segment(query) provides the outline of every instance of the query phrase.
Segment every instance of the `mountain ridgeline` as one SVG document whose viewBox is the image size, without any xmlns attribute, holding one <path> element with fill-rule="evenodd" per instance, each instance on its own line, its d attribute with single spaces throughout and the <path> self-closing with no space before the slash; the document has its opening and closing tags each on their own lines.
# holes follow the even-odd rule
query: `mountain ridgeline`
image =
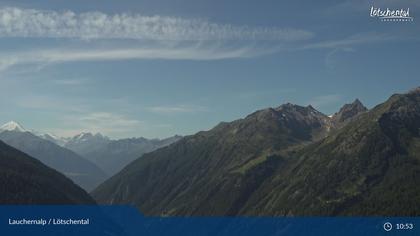
<svg viewBox="0 0 420 236">
<path fill-rule="evenodd" d="M 0 204 L 95 204 L 94 200 L 83 190 L 63 175 L 52 169 L 46 166 L 37 160 L 0 141 Z"/>
<path fill-rule="evenodd" d="M 140 157 L 145 153 L 147 153 L 168 145 L 179 140 L 182 136 L 175 136 L 164 139 L 148 139 L 140 137 L 141 138 L 131 138 L 112 140 L 107 137 L 100 134 L 83 133 L 68 140 L 64 146 L 66 148 L 73 151 L 81 156 L 82 156 L 96 165 L 103 170 L 104 170 L 107 175 L 111 176 L 117 173 L 125 166 L 136 159 Z"/>
<path fill-rule="evenodd" d="M 135 204 L 145 215 L 162 216 L 232 216 L 236 215 L 269 216 L 334 216 L 338 215 L 355 216 L 412 216 L 420 214 L 420 107 L 420 88 L 405 94 L 397 94 L 369 111 L 358 100 L 346 105 L 337 113 L 329 117 L 317 111 L 311 106 L 305 107 L 290 104 L 258 111 L 242 119 L 227 123 L 222 123 L 210 130 L 185 137 L 176 143 L 145 155 L 132 163 L 97 188 L 92 194 L 98 202 L 106 204 Z"/>
</svg>

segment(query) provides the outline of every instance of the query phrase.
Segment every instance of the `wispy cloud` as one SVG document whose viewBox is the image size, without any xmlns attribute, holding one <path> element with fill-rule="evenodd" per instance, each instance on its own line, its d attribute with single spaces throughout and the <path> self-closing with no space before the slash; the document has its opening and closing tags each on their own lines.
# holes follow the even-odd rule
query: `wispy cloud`
<svg viewBox="0 0 420 236">
<path fill-rule="evenodd" d="M 214 23 L 201 19 L 188 19 L 182 18 L 161 16 L 157 15 L 153 16 L 146 16 L 139 14 L 130 14 L 124 13 L 111 15 L 100 12 L 89 12 L 78 14 L 71 11 L 46 11 L 34 9 L 8 8 L 4 8 L 0 10 L 0 36 L 7 37 L 36 37 L 98 39 L 124 39 L 169 40 L 279 40 L 291 41 L 306 39 L 312 37 L 312 33 L 304 30 L 288 29 L 281 29 L 273 27 L 260 27 L 236 26 L 228 24 L 220 24 Z"/>
<path fill-rule="evenodd" d="M 153 46 L 142 48 L 113 48 L 91 49 L 49 49 L 10 53 L 4 54 L 0 54 L 0 71 L 8 69 L 11 67 L 21 65 L 30 65 L 45 66 L 57 63 L 88 61 L 103 61 L 118 60 L 151 59 L 182 60 L 213 60 L 254 57 L 266 53 L 262 50 L 249 47 L 233 48 L 219 47 L 221 48 L 209 47 L 197 47 L 193 46 L 185 47 L 164 47 Z"/>
<path fill-rule="evenodd" d="M 187 113 L 206 112 L 209 110 L 207 108 L 202 106 L 182 105 L 175 105 L 173 106 L 159 106 L 149 107 L 148 110 L 155 113 L 166 114 L 172 114 Z"/>
<path fill-rule="evenodd" d="M 305 30 L 288 28 L 266 27 L 251 27 L 243 25 L 220 24 L 201 19 L 195 19 L 161 16 L 147 16 L 139 14 L 108 14 L 100 12 L 93 12 L 77 13 L 70 11 L 47 11 L 43 10 L 9 7 L 0 9 L 0 38 L 16 37 L 25 38 L 56 38 L 63 39 L 58 47 L 40 48 L 22 51 L 9 51 L 0 55 L 0 71 L 21 65 L 29 65 L 38 68 L 55 63 L 81 61 L 158 59 L 177 60 L 213 60 L 254 57 L 276 52 L 287 45 L 314 37 L 313 33 Z M 71 42 L 71 47 L 66 43 Z M 102 43 L 94 43 L 98 40 Z"/>
<path fill-rule="evenodd" d="M 369 32 L 365 33 L 361 33 L 353 35 L 350 36 L 345 38 L 333 40 L 329 40 L 323 41 L 307 44 L 301 47 L 301 49 L 314 49 L 325 48 L 329 49 L 342 48 L 347 48 L 351 47 L 355 45 L 370 43 L 374 43 L 392 40 L 397 38 L 396 37 L 391 35 L 387 34 L 372 32 Z"/>
<path fill-rule="evenodd" d="M 47 95 L 40 95 L 27 94 L 19 96 L 19 98 L 14 100 L 15 105 L 21 108 L 27 109 L 31 109 L 39 111 L 56 111 L 73 113 L 78 112 L 84 112 L 90 108 L 85 105 L 77 101 L 65 101 L 58 99 L 53 99 Z"/>
<path fill-rule="evenodd" d="M 158 126 L 162 124 L 151 124 L 139 119 L 134 116 L 115 108 L 111 111 L 107 109 L 98 109 L 94 107 L 90 103 L 83 99 L 79 99 L 75 98 L 70 100 L 67 99 L 53 98 L 47 95 L 29 95 L 22 96 L 18 99 L 11 101 L 15 105 L 20 108 L 33 110 L 38 114 L 46 114 L 51 115 L 52 122 L 57 127 L 47 127 L 41 131 L 52 133 L 64 137 L 68 137 L 83 132 L 99 132 L 114 137 L 124 137 L 126 133 L 134 134 L 138 134 L 149 127 Z M 113 102 L 111 100 L 104 102 L 106 103 Z"/>
<path fill-rule="evenodd" d="M 325 64 L 326 68 L 331 70 L 335 68 L 337 64 L 337 56 L 341 53 L 355 52 L 357 47 L 357 46 L 371 44 L 376 43 L 387 42 L 399 39 L 396 36 L 384 33 L 370 32 L 365 32 L 352 35 L 344 38 L 332 40 L 327 40 L 305 44 L 303 46 L 299 46 L 298 50 L 312 50 L 321 49 L 328 50 L 325 56 Z"/>
<path fill-rule="evenodd" d="M 86 83 L 88 81 L 85 79 L 54 79 L 56 80 L 52 80 L 52 83 L 59 85 L 70 86 L 82 85 Z"/>
<path fill-rule="evenodd" d="M 131 118 L 124 115 L 115 113 L 107 112 L 89 112 L 85 113 L 80 113 L 76 115 L 70 115 L 62 118 L 61 122 L 62 128 L 55 129 L 49 130 L 56 134 L 64 137 L 68 137 L 83 132 L 99 132 L 108 135 L 117 137 L 128 132 L 137 131 L 144 128 L 145 124 L 143 121 Z"/>
<path fill-rule="evenodd" d="M 349 53 L 354 52 L 354 50 L 350 48 L 342 48 L 344 49 L 338 48 L 334 48 L 336 49 L 333 49 L 325 55 L 325 64 L 326 68 L 331 70 L 335 69 L 338 63 L 338 55 L 341 53 Z"/>
<path fill-rule="evenodd" d="M 89 113 L 79 117 L 77 119 L 88 127 L 101 127 L 105 126 L 110 127 L 118 127 L 122 129 L 127 128 L 131 128 L 136 125 L 142 124 L 142 122 L 138 120 L 125 117 L 125 116 L 107 112 L 95 112 L 93 113 Z"/>
<path fill-rule="evenodd" d="M 174 60 L 212 60 L 248 58 L 281 52 L 285 50 L 340 49 L 350 49 L 356 45 L 386 41 L 396 39 L 395 36 L 373 32 L 356 34 L 345 38 L 337 39 L 314 40 L 315 33 L 301 29 L 270 27 L 252 27 L 245 25 L 237 25 L 216 23 L 203 19 L 172 17 L 156 15 L 152 16 L 125 13 L 115 14 L 108 14 L 101 12 L 92 12 L 76 13 L 72 11 L 57 11 L 7 7 L 0 9 L 0 38 L 18 37 L 23 38 L 50 38 L 61 39 L 59 47 L 34 48 L 23 51 L 16 50 L 0 53 L 0 71 L 4 71 L 17 66 L 21 66 L 18 71 L 26 71 L 32 68 L 38 70 L 52 64 L 85 61 L 149 60 L 153 59 Z"/>
</svg>

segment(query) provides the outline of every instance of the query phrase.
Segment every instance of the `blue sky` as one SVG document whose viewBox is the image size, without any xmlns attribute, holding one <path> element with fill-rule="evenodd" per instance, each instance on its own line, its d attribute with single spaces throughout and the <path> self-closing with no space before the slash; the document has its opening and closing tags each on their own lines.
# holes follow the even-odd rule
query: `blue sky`
<svg viewBox="0 0 420 236">
<path fill-rule="evenodd" d="M 332 114 L 344 104 L 358 98 L 370 108 L 396 93 L 404 92 L 419 85 L 420 25 L 420 3 L 416 1 L 397 1 L 393 0 L 371 1 L 222 1 L 187 0 L 149 1 L 42 1 L 0 1 L 0 122 L 18 121 L 27 128 L 67 136 L 84 131 L 99 132 L 114 138 L 139 136 L 150 137 L 165 137 L 177 134 L 186 135 L 211 128 L 220 122 L 238 119 L 256 110 L 289 102 L 302 105 L 311 105 L 327 114 Z M 384 22 L 369 16 L 371 6 L 386 8 L 410 8 L 410 16 L 414 17 L 413 22 Z"/>
</svg>

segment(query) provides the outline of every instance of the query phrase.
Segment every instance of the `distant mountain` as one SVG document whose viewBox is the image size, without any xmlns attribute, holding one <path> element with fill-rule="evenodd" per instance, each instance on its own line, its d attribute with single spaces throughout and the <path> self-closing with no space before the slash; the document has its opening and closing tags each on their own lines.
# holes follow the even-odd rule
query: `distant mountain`
<svg viewBox="0 0 420 236">
<path fill-rule="evenodd" d="M 11 121 L 5 124 L 0 127 L 0 132 L 7 131 L 9 131 L 24 132 L 28 131 L 26 130 L 18 123 L 14 121 Z"/>
<path fill-rule="evenodd" d="M 83 190 L 63 175 L 52 169 L 46 166 L 39 161 L 11 147 L 0 141 L 0 204 L 95 204 L 94 200 Z"/>
<path fill-rule="evenodd" d="M 368 109 L 359 101 L 361 100 L 356 99 L 353 103 L 349 104 L 345 104 L 339 111 L 332 116 L 332 122 L 337 126 L 343 126 L 356 117 L 360 114 L 367 111 Z"/>
<path fill-rule="evenodd" d="M 93 134 L 89 132 L 83 132 L 73 137 L 68 139 L 64 146 L 69 149 L 81 155 L 94 151 L 97 149 L 101 149 L 104 146 L 111 142 L 111 139 L 99 133 Z"/>
<path fill-rule="evenodd" d="M 76 136 L 69 140 L 65 145 L 65 147 L 75 152 L 89 160 L 105 171 L 108 175 L 112 175 L 120 171 L 123 167 L 141 156 L 145 153 L 153 151 L 157 149 L 168 145 L 180 139 L 180 136 L 175 136 L 165 139 L 158 139 L 134 138 L 116 140 L 112 140 L 107 137 L 100 134 L 83 133 Z"/>
<path fill-rule="evenodd" d="M 43 133 L 32 131 L 30 132 L 37 136 L 44 139 L 54 143 L 62 147 L 68 142 L 68 138 L 63 137 L 59 137 L 55 135 L 47 133 Z"/>
<path fill-rule="evenodd" d="M 39 137 L 30 132 L 29 132 L 24 129 L 20 125 L 15 127 L 11 122 L 7 124 L 8 129 L 3 128 L 0 132 L 0 140 L 36 158 L 46 165 L 64 174 L 89 192 L 91 190 L 104 180 L 107 178 L 106 174 L 94 164 L 73 152 L 45 139 Z"/>
<path fill-rule="evenodd" d="M 163 139 L 130 138 L 126 139 L 114 140 L 99 133 L 93 134 L 89 132 L 84 132 L 69 138 L 60 137 L 49 133 L 44 133 L 33 130 L 28 130 L 15 121 L 11 121 L 0 127 L 0 139 L 13 146 L 37 158 L 49 166 L 62 172 L 89 191 L 105 180 L 107 176 L 111 176 L 119 171 L 128 164 L 146 153 L 168 145 L 179 140 L 182 136 L 175 136 Z"/>
<path fill-rule="evenodd" d="M 48 133 L 44 133 L 34 130 L 29 130 L 25 129 L 22 125 L 15 121 L 9 121 L 9 122 L 5 124 L 0 127 L 0 132 L 7 131 L 25 132 L 29 132 L 33 134 L 46 140 L 50 141 L 59 145 L 62 146 L 68 141 L 68 138 L 59 137 L 53 134 Z"/>
<path fill-rule="evenodd" d="M 102 204 L 135 204 L 145 215 L 176 215 L 180 216 L 199 215 L 259 215 L 282 216 L 332 216 L 336 215 L 371 216 L 377 215 L 394 216 L 415 216 L 420 214 L 420 101 L 420 88 L 409 93 L 394 95 L 387 101 L 367 112 L 358 102 L 343 107 L 340 112 L 331 118 L 310 107 L 302 107 L 290 104 L 283 105 L 278 108 L 261 110 L 239 120 L 220 124 L 211 130 L 186 137 L 174 144 L 145 155 L 99 186 L 92 194 Z"/>
</svg>

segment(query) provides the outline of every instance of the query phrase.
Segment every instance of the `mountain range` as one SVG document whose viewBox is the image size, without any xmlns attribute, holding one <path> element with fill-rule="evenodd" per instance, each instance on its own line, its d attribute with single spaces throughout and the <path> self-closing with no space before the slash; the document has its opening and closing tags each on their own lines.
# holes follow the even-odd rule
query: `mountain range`
<svg viewBox="0 0 420 236">
<path fill-rule="evenodd" d="M 116 140 L 112 140 L 109 138 L 100 134 L 83 133 L 68 140 L 64 147 L 73 151 L 84 157 L 102 169 L 110 176 L 114 175 L 124 167 L 124 166 L 138 158 L 144 154 L 168 145 L 179 140 L 181 136 L 175 136 L 164 139 L 147 139 L 142 137 L 138 138 L 129 138 Z"/>
<path fill-rule="evenodd" d="M 330 117 L 309 106 L 305 107 L 289 104 L 257 111 L 242 119 L 221 123 L 212 129 L 185 137 L 173 144 L 144 155 L 99 186 L 92 194 L 99 204 L 133 204 L 145 214 L 155 216 L 232 216 L 241 215 L 264 216 L 359 216 L 414 216 L 420 214 L 420 112 L 420 87 L 405 94 L 395 94 L 386 101 L 369 110 L 358 100 L 344 106 L 337 113 Z"/>
<path fill-rule="evenodd" d="M 99 168 L 94 164 L 77 154 L 52 142 L 42 138 L 22 128 L 23 127 L 14 122 L 10 122 L 0 128 L 0 140 L 13 147 L 39 160 L 46 165 L 62 173 L 86 190 L 90 191 L 107 178 L 107 175 Z"/>
<path fill-rule="evenodd" d="M 64 174 L 86 190 L 91 191 L 98 185 L 117 172 L 130 162 L 140 157 L 145 153 L 155 150 L 178 140 L 181 136 L 176 136 L 165 139 L 156 139 L 136 138 L 113 140 L 99 133 L 95 134 L 87 132 L 78 134 L 73 137 L 59 137 L 53 134 L 45 133 L 33 130 L 28 130 L 18 123 L 14 121 L 10 121 L 0 127 L 0 140 L 36 158 L 48 166 Z"/>
<path fill-rule="evenodd" d="M 230 122 L 222 122 L 210 130 L 184 137 L 176 136 L 164 140 L 139 138 L 113 140 L 100 134 L 83 133 L 70 138 L 59 138 L 55 135 L 26 130 L 16 122 L 10 122 L 0 127 L 0 204 L 95 204 L 128 204 L 136 206 L 143 214 L 151 216 L 386 216 L 416 216 L 420 214 L 420 104 L 420 87 L 404 94 L 394 94 L 386 101 L 368 110 L 357 98 L 353 103 L 345 104 L 335 115 L 327 116 L 310 106 L 301 106 L 288 103 L 275 108 L 269 108 L 257 111 L 241 119 Z M 117 173 L 95 188 L 107 176 L 101 168 L 109 174 Z M 90 196 L 78 184 L 88 191 L 94 188 Z"/>
</svg>

